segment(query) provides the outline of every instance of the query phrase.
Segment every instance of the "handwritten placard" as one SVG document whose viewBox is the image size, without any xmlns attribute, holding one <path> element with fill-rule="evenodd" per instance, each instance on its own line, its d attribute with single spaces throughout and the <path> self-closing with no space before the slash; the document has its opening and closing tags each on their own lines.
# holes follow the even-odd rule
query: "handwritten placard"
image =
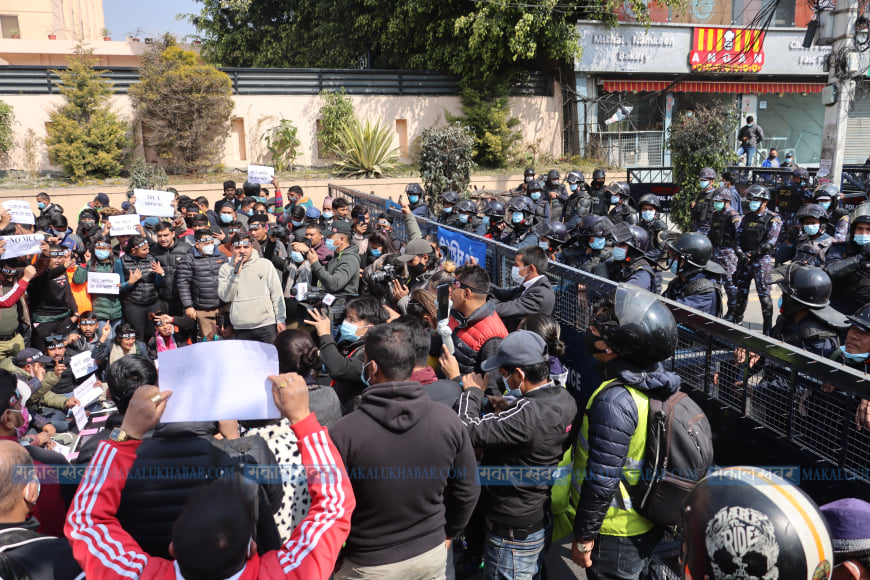
<svg viewBox="0 0 870 580">
<path fill-rule="evenodd" d="M 119 294 L 120 275 L 116 273 L 106 273 L 88 272 L 87 292 L 90 294 Z"/>
<path fill-rule="evenodd" d="M 163 217 L 174 217 L 175 209 L 172 205 L 175 199 L 175 195 L 171 192 L 160 191 L 156 190 L 134 189 L 134 194 L 136 198 L 136 208 L 140 215 Z"/>
<path fill-rule="evenodd" d="M 274 168 L 269 166 L 253 165 L 248 165 L 248 176 L 247 181 L 251 183 L 260 184 L 267 184 L 271 183 L 274 176 Z"/>
<path fill-rule="evenodd" d="M 87 350 L 70 358 L 70 367 L 76 380 L 88 374 L 95 372 L 98 368 L 96 363 L 93 359 L 90 351 Z"/>
<path fill-rule="evenodd" d="M 138 235 L 139 231 L 136 227 L 140 226 L 140 218 L 138 214 L 127 214 L 123 215 L 109 216 L 110 228 L 110 233 L 112 236 L 127 235 Z"/>
<path fill-rule="evenodd" d="M 24 235 L 0 236 L 0 240 L 4 241 L 5 245 L 2 258 L 7 259 L 26 255 L 41 254 L 41 249 L 40 245 L 44 238 L 43 234 L 29 234 Z"/>
<path fill-rule="evenodd" d="M 75 420 L 78 430 L 80 431 L 86 427 L 88 421 L 86 412 L 84 406 L 80 405 L 76 405 L 72 410 L 73 416 Z"/>
<path fill-rule="evenodd" d="M 2 203 L 3 207 L 10 215 L 12 223 L 27 224 L 31 225 L 35 224 L 35 217 L 28 202 L 19 200 L 7 200 Z"/>
</svg>

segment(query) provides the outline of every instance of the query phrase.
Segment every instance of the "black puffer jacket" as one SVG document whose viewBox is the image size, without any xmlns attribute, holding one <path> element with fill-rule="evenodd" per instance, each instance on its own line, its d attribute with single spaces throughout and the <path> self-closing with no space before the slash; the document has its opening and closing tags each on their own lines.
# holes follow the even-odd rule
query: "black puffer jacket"
<svg viewBox="0 0 870 580">
<path fill-rule="evenodd" d="M 164 270 L 163 284 L 158 289 L 158 294 L 160 299 L 170 303 L 179 301 L 175 281 L 177 268 L 180 261 L 183 256 L 190 252 L 191 246 L 184 242 L 176 241 L 172 247 L 168 248 L 164 248 L 158 244 L 152 247 L 151 252 L 155 259 L 160 263 Z"/>
<path fill-rule="evenodd" d="M 586 540 L 597 537 L 612 499 L 618 491 L 618 486 L 627 454 L 630 441 L 638 422 L 637 407 L 628 389 L 615 387 L 606 390 L 596 397 L 588 413 L 589 423 L 588 440 L 590 444 L 587 472 L 595 476 L 583 479 L 574 525 L 574 537 Z M 605 367 L 604 380 L 617 379 L 627 385 L 660 397 L 669 396 L 679 390 L 680 376 L 664 370 L 660 363 L 651 371 L 646 371 L 621 359 L 616 359 Z"/>
<path fill-rule="evenodd" d="M 190 495 L 198 486 L 225 475 L 225 469 L 234 469 L 243 474 L 244 465 L 276 465 L 276 459 L 264 440 L 259 435 L 231 440 L 217 440 L 211 436 L 214 429 L 214 423 L 174 423 L 157 425 L 150 438 L 143 439 L 137 451 L 137 457 L 123 491 L 117 516 L 125 531 L 129 532 L 146 553 L 156 557 L 169 558 L 168 549 L 173 525 Z M 280 544 L 272 513 L 280 507 L 283 496 L 283 484 L 260 484 L 256 541 L 261 554 L 268 549 L 277 549 Z"/>
<path fill-rule="evenodd" d="M 133 304 L 145 306 L 153 304 L 159 300 L 157 285 L 162 282 L 162 277 L 157 275 L 152 269 L 152 265 L 155 260 L 150 254 L 140 259 L 130 254 L 126 254 L 119 259 L 123 270 L 121 293 L 123 301 L 127 301 Z M 130 276 L 138 267 L 142 275 L 138 281 L 131 285 L 127 285 Z"/>
<path fill-rule="evenodd" d="M 175 275 L 175 283 L 179 299 L 184 309 L 192 307 L 198 310 L 209 310 L 217 308 L 220 304 L 218 293 L 218 274 L 222 265 L 227 262 L 227 257 L 217 250 L 212 256 L 205 256 L 195 248 L 190 252 L 184 255 L 179 261 Z"/>
</svg>

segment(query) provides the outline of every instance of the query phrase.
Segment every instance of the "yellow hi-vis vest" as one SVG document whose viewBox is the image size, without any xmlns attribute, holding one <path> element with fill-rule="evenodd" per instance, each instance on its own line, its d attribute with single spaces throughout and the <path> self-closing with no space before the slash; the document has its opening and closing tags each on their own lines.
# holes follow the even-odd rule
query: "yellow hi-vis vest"
<svg viewBox="0 0 870 580">
<path fill-rule="evenodd" d="M 648 397 L 644 392 L 627 385 L 623 385 L 631 395 L 637 407 L 638 415 L 638 423 L 630 441 L 627 457 L 622 469 L 622 477 L 616 493 L 606 514 L 600 530 L 601 534 L 613 536 L 630 537 L 641 535 L 653 529 L 655 525 L 633 509 L 629 488 L 639 481 L 643 464 L 646 441 L 649 406 Z M 588 415 L 597 395 L 613 381 L 609 380 L 601 384 L 588 400 L 579 436 L 575 447 L 572 477 L 571 502 L 575 507 L 579 504 L 580 492 L 585 477 L 589 454 L 589 422 Z M 601 474 L 591 474 L 593 478 Z"/>
</svg>

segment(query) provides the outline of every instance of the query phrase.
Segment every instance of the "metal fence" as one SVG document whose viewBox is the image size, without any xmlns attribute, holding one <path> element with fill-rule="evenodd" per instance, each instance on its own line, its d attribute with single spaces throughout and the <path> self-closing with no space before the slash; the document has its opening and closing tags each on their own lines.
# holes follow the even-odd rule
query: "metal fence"
<svg viewBox="0 0 870 580">
<path fill-rule="evenodd" d="M 589 134 L 587 144 L 588 156 L 604 160 L 611 166 L 623 167 L 642 166 L 661 166 L 664 161 L 664 133 L 660 131 L 637 131 L 635 132 L 601 132 Z"/>
<path fill-rule="evenodd" d="M 684 390 L 746 421 L 750 430 L 761 429 L 781 440 L 787 440 L 795 450 L 810 454 L 839 476 L 870 484 L 870 431 L 859 428 L 854 418 L 861 398 L 870 398 L 870 376 L 760 334 L 662 298 L 672 311 L 679 325 L 679 344 L 675 355 L 664 365 L 681 376 Z M 551 262 L 547 271 L 557 297 L 554 315 L 562 326 L 562 338 L 568 347 L 563 361 L 571 371 L 570 386 L 582 402 L 598 384 L 595 367 L 582 349 L 582 334 L 588 326 L 592 304 L 616 289 L 613 282 L 565 265 Z M 485 267 L 494 283 L 508 287 L 516 249 L 486 238 L 464 234 L 487 244 Z M 397 212 L 395 205 L 382 198 L 330 184 L 330 196 L 344 197 L 377 213 L 388 211 Z M 434 221 L 417 218 L 423 234 L 436 234 L 440 225 Z M 393 225 L 400 240 L 405 238 L 404 220 L 396 219 Z"/>
</svg>

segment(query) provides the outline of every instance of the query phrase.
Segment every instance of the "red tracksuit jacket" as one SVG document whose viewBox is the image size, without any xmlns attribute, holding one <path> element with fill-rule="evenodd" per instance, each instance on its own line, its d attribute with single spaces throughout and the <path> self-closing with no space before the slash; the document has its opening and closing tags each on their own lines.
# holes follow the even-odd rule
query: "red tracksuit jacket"
<svg viewBox="0 0 870 580">
<path fill-rule="evenodd" d="M 326 579 L 332 574 L 339 551 L 349 533 L 351 516 L 355 503 L 352 488 L 343 463 L 327 432 L 311 413 L 307 418 L 291 426 L 298 439 L 303 466 L 325 466 L 320 476 L 309 479 L 309 490 L 312 498 L 310 511 L 281 549 L 252 557 L 242 571 L 239 580 L 270 579 Z M 122 442 L 104 441 L 99 446 L 75 497 L 67 517 L 65 533 L 72 546 L 74 556 L 90 580 L 117 579 L 177 579 L 174 561 L 148 556 L 122 527 L 115 516 L 126 479 L 118 474 L 127 473 L 135 461 L 139 441 Z"/>
</svg>

